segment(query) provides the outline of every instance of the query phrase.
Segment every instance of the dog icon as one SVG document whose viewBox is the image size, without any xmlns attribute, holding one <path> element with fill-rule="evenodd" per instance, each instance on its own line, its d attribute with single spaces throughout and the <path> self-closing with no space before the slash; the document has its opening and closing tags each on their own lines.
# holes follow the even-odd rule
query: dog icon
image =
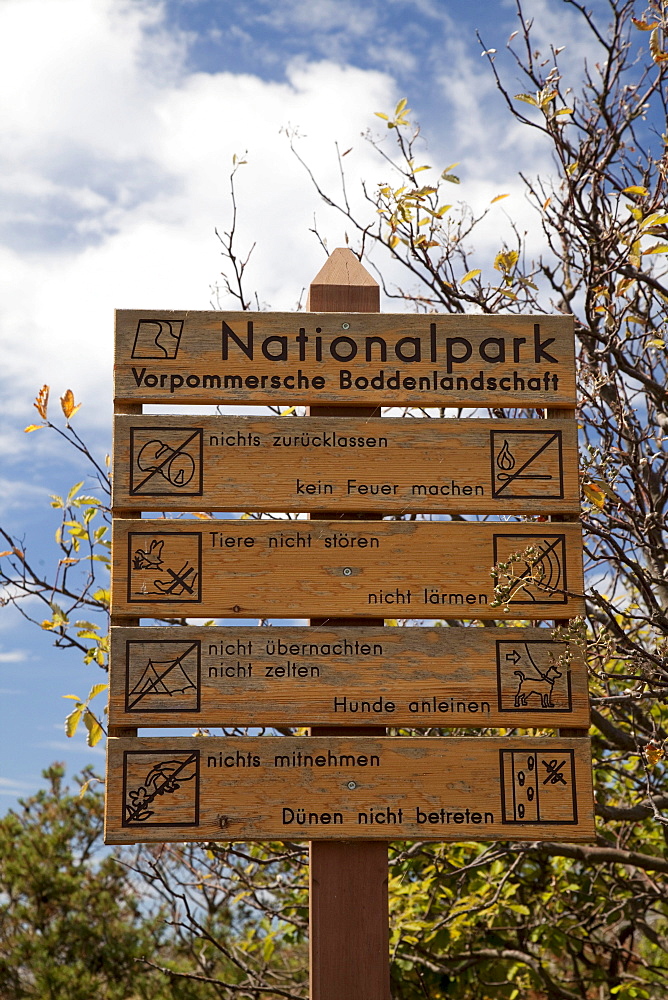
<svg viewBox="0 0 668 1000">
<path fill-rule="evenodd" d="M 515 708 L 527 707 L 529 699 L 535 695 L 540 699 L 540 707 L 545 709 L 555 707 L 552 698 L 552 694 L 555 681 L 563 676 L 553 663 L 543 671 L 533 663 L 533 670 L 527 667 L 527 672 L 515 669 L 514 674 L 520 678 L 514 700 Z"/>
</svg>

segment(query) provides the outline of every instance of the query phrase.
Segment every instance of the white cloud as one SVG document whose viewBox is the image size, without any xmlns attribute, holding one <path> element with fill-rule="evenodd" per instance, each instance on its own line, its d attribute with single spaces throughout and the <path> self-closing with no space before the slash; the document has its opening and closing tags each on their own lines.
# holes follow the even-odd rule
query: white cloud
<svg viewBox="0 0 668 1000">
<path fill-rule="evenodd" d="M 0 663 L 14 663 L 23 662 L 28 659 L 28 653 L 24 650 L 10 650 L 12 651 L 0 652 Z"/>
<path fill-rule="evenodd" d="M 248 283 L 272 309 L 291 309 L 324 260 L 311 232 L 314 211 L 331 248 L 345 243 L 346 220 L 322 205 L 289 149 L 282 127 L 290 124 L 306 137 L 299 147 L 327 191 L 340 188 L 333 141 L 354 149 L 346 160 L 353 201 L 373 220 L 374 210 L 364 205 L 357 178 L 379 181 L 388 172 L 359 134 L 378 123 L 372 112 L 393 106 L 401 94 L 391 73 L 295 58 L 277 83 L 248 74 L 193 72 L 187 62 L 189 35 L 167 26 L 159 0 L 6 0 L 0 7 L 0 87 L 14 96 L 0 115 L 6 139 L 0 151 L 4 212 L 0 217 L 0 269 L 4 282 L 0 319 L 3 393 L 10 423 L 22 426 L 35 418 L 30 405 L 38 386 L 49 381 L 54 397 L 70 387 L 85 406 L 79 421 L 103 431 L 109 427 L 111 408 L 112 318 L 114 307 L 206 309 L 222 263 L 213 227 L 224 230 L 230 225 L 229 178 L 232 154 L 249 154 L 237 177 L 239 201 L 238 250 L 244 253 L 255 243 Z M 509 227 L 503 212 L 508 208 L 524 230 L 537 223 L 526 207 L 516 170 L 530 162 L 534 171 L 548 162 L 530 131 L 517 129 L 489 103 L 494 90 L 489 71 L 459 32 L 443 44 L 434 34 L 427 55 L 431 73 L 441 49 L 440 92 L 429 111 L 432 123 L 439 107 L 443 128 L 432 127 L 427 160 L 440 168 L 461 159 L 462 187 L 446 192 L 454 202 L 464 198 L 480 210 L 500 191 L 512 192 L 476 237 L 476 249 L 489 256 Z M 320 0 L 317 5 L 297 0 L 274 7 L 274 23 L 318 26 L 321 37 L 337 30 L 349 5 Z M 380 25 L 377 3 L 356 11 L 355 33 L 361 39 L 374 17 Z M 377 54 L 394 52 L 396 37 L 388 28 L 366 46 Z M 9 438 L 11 450 L 27 449 L 30 443 L 19 434 Z M 391 72 L 409 70 L 413 54 L 400 48 L 403 62 Z M 266 5 L 244 25 L 259 23 L 270 8 Z M 425 0 L 428 17 L 439 15 L 439 6 Z"/>
<path fill-rule="evenodd" d="M 5 194 L 13 206 L 0 220 L 4 234 L 0 263 L 7 284 L 0 313 L 7 403 L 26 412 L 38 384 L 49 381 L 54 395 L 70 387 L 85 404 L 86 424 L 108 425 L 111 395 L 113 307 L 206 308 L 221 265 L 213 229 L 229 224 L 228 178 L 233 153 L 248 151 L 248 163 L 238 175 L 240 199 L 239 247 L 258 242 L 249 274 L 262 299 L 276 308 L 294 308 L 301 289 L 322 265 L 322 252 L 309 232 L 315 200 L 279 129 L 291 121 L 309 136 L 310 156 L 330 185 L 335 180 L 334 138 L 356 146 L 372 110 L 396 99 L 391 79 L 384 74 L 320 63 L 294 62 L 284 83 L 269 83 L 250 75 L 189 73 L 182 67 L 183 39 L 161 31 L 160 4 L 78 0 L 8 0 L 0 9 L 0 36 L 11 39 L 0 74 L 0 86 L 19 95 L 17 103 L 5 110 L 3 126 L 11 138 L 0 154 Z M 361 151 L 360 169 L 368 165 L 368 155 Z"/>
</svg>

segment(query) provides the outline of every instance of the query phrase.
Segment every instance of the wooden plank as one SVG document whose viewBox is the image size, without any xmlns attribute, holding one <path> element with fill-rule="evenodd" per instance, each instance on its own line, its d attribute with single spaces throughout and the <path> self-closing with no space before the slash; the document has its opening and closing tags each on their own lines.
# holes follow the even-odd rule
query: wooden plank
<svg viewBox="0 0 668 1000">
<path fill-rule="evenodd" d="M 541 840 L 592 841 L 594 836 L 590 743 L 588 739 L 503 738 L 271 737 L 249 738 L 194 737 L 109 739 L 105 841 L 110 844 L 163 841 L 349 839 L 486 840 L 529 841 Z"/>
<path fill-rule="evenodd" d="M 456 419 L 337 419 L 334 426 L 329 418 L 146 416 L 115 418 L 113 506 L 131 510 L 282 511 L 361 511 L 471 513 L 516 513 L 579 512 L 576 421 Z"/>
<path fill-rule="evenodd" d="M 271 313 L 121 310 L 116 313 L 115 399 L 147 403 L 320 403 L 330 401 L 367 404 L 437 406 L 461 405 L 482 406 L 558 407 L 575 405 L 574 323 L 571 316 L 554 316 L 369 314 L 358 312 Z"/>
<path fill-rule="evenodd" d="M 552 640 L 550 630 L 534 628 L 301 628 L 251 627 L 239 625 L 233 628 L 201 627 L 111 629 L 110 724 L 148 727 L 183 726 L 265 726 L 326 725 L 347 726 L 548 727 L 589 725 L 586 665 L 579 647 Z"/>
<path fill-rule="evenodd" d="M 136 614 L 142 617 L 271 617 L 286 618 L 333 615 L 405 618 L 538 619 L 579 614 L 584 611 L 581 530 L 579 525 L 496 522 L 377 521 L 372 524 L 345 521 L 323 522 L 276 520 L 182 520 L 144 519 L 140 522 L 120 520 L 114 522 L 112 608 L 116 614 Z M 511 563 L 498 579 L 512 587 L 508 604 L 495 607 L 491 568 L 497 563 Z"/>
</svg>

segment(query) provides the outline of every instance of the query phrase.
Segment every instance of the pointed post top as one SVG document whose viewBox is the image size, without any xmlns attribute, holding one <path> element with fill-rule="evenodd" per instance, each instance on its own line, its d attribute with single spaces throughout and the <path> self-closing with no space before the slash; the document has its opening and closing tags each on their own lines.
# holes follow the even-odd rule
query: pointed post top
<svg viewBox="0 0 668 1000">
<path fill-rule="evenodd" d="M 380 290 L 377 282 L 349 248 L 336 248 L 311 283 L 307 305 L 307 311 L 320 312 L 334 311 L 339 312 L 380 312 Z"/>
</svg>

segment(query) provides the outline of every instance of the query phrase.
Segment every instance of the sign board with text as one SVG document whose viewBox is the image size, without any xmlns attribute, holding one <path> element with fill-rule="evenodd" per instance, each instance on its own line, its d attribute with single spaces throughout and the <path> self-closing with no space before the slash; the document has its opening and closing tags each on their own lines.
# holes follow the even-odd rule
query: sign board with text
<svg viewBox="0 0 668 1000">
<path fill-rule="evenodd" d="M 589 727 L 587 674 L 581 650 L 572 643 L 553 640 L 550 629 L 502 628 L 333 627 L 301 628 L 251 627 L 239 625 L 232 628 L 175 627 L 111 628 L 109 721 L 111 725 L 153 727 L 213 726 L 380 725 L 459 727 Z"/>
<path fill-rule="evenodd" d="M 451 406 L 574 407 L 575 399 L 574 321 L 569 316 L 445 315 L 334 313 L 205 312 L 148 310 L 118 310 L 116 316 L 115 401 L 165 403 L 315 404 L 330 401 L 384 405 Z"/>
<path fill-rule="evenodd" d="M 205 511 L 350 511 L 494 513 L 579 513 L 577 430 L 574 420 L 382 419 L 320 418 L 154 416 L 115 416 L 113 507 L 131 510 Z"/>
<path fill-rule="evenodd" d="M 594 840 L 594 825 L 590 743 L 589 739 L 501 738 L 243 737 L 237 738 L 195 737 L 191 738 L 110 738 L 108 751 L 105 840 L 108 844 L 151 842 L 336 839 L 480 841 Z"/>
<path fill-rule="evenodd" d="M 386 521 L 382 522 L 208 519 L 204 520 L 114 520 L 112 603 L 115 613 L 145 617 L 266 617 L 289 618 L 328 616 L 471 619 L 564 618 L 584 612 L 581 527 L 575 523 Z M 496 583 L 503 589 L 503 603 L 497 604 L 492 568 L 501 565 Z"/>
</svg>

